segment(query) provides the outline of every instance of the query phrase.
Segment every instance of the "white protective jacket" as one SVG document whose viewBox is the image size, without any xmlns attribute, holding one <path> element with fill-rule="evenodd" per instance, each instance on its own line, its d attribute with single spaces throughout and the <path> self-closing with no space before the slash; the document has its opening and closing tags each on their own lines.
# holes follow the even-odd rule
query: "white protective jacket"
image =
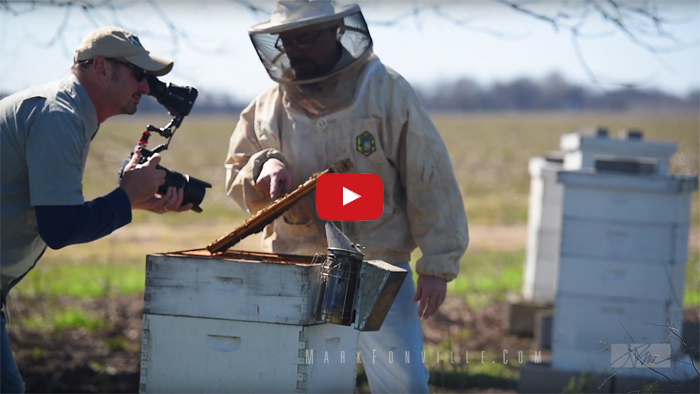
<svg viewBox="0 0 700 394">
<path fill-rule="evenodd" d="M 271 203 L 268 193 L 257 188 L 255 183 L 265 161 L 270 158 L 280 159 L 291 173 L 293 189 L 315 174 L 345 158 L 350 158 L 354 165 L 353 172 L 379 174 L 384 185 L 384 208 L 382 217 L 375 221 L 345 222 L 345 232 L 352 241 L 364 247 L 365 259 L 377 259 L 392 263 L 408 262 L 415 247 L 420 247 L 423 256 L 415 263 L 418 275 L 431 275 L 450 281 L 459 273 L 459 262 L 468 245 L 468 225 L 462 198 L 445 144 L 419 99 L 407 81 L 373 55 L 360 70 L 354 103 L 340 111 L 311 118 L 288 103 L 283 88 L 276 84 L 261 94 L 243 111 L 232 135 L 225 165 L 227 194 L 252 215 Z M 262 243 L 263 249 L 270 252 L 311 255 L 326 252 L 324 223 L 316 216 L 314 192 L 264 229 Z"/>
</svg>

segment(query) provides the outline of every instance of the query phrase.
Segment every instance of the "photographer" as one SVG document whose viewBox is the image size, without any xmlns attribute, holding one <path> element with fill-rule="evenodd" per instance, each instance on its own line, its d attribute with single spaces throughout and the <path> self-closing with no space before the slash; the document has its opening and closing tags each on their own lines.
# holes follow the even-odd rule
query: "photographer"
<svg viewBox="0 0 700 394">
<path fill-rule="evenodd" d="M 164 181 L 166 171 L 156 168 L 161 159 L 157 154 L 141 165 L 138 150 L 125 168 L 118 187 L 107 195 L 85 203 L 82 191 L 82 178 L 91 141 L 104 121 L 115 115 L 135 113 L 141 97 L 150 93 L 146 75 L 163 76 L 171 71 L 173 62 L 151 54 L 141 44 L 138 37 L 120 28 L 106 27 L 95 30 L 86 37 L 76 50 L 71 75 L 64 79 L 17 93 L 0 100 L 0 158 L 2 162 L 0 178 L 1 233 L 0 246 L 2 313 L 0 386 L 3 392 L 24 392 L 24 385 L 10 348 L 6 327 L 7 301 L 8 292 L 35 266 L 47 247 L 58 249 L 70 245 L 95 241 L 132 222 L 132 209 L 141 209 L 159 213 L 170 211 L 182 212 L 191 209 L 192 203 L 182 206 L 183 190 L 170 187 L 164 195 L 155 194 Z"/>
</svg>

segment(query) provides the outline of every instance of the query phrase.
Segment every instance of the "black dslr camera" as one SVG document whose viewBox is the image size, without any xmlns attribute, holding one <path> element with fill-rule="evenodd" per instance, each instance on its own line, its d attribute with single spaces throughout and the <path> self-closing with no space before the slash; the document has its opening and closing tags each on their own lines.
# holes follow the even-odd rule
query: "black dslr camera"
<svg viewBox="0 0 700 394">
<path fill-rule="evenodd" d="M 172 83 L 163 83 L 154 76 L 149 74 L 147 78 L 150 91 L 149 95 L 154 97 L 169 113 L 173 118 L 166 126 L 159 128 L 148 124 L 137 146 L 141 154 L 140 164 L 144 163 L 154 154 L 166 150 L 175 132 L 180 126 L 185 116 L 189 115 L 198 94 L 197 90 L 193 87 L 179 86 Z M 165 182 L 158 188 L 158 194 L 164 195 L 169 187 L 174 187 L 185 190 L 182 205 L 193 203 L 192 210 L 199 213 L 203 211 L 200 206 L 204 198 L 207 188 L 212 188 L 211 184 L 188 175 L 179 173 L 158 165 L 157 168 L 166 171 Z M 152 150 L 146 149 L 149 138 L 153 131 L 165 138 L 169 138 L 167 142 L 158 146 Z M 128 162 L 133 154 L 133 151 L 127 160 Z M 123 171 L 120 171 L 120 178 Z"/>
</svg>

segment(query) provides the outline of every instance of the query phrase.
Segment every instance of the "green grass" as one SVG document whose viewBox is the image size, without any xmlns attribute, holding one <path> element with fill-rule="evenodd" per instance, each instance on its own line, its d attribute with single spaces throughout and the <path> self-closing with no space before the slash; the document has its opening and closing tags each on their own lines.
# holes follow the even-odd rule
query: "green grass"
<svg viewBox="0 0 700 394">
<path fill-rule="evenodd" d="M 612 135 L 625 128 L 643 129 L 645 138 L 677 142 L 679 152 L 672 159 L 672 170 L 677 173 L 697 173 L 699 165 L 700 135 L 700 118 L 697 113 L 680 115 L 622 114 L 555 114 L 537 113 L 533 114 L 498 114 L 434 115 L 433 119 L 447 146 L 472 224 L 505 224 L 526 222 L 529 190 L 528 159 L 559 149 L 560 135 L 591 126 L 607 126 Z M 223 166 L 228 148 L 228 141 L 237 121 L 237 117 L 188 117 L 173 139 L 169 150 L 162 153 L 162 165 L 172 170 L 189 174 L 213 184 L 204 201 L 202 214 L 168 215 L 137 214 L 134 221 L 138 223 L 151 222 L 173 224 L 202 223 L 237 223 L 244 215 L 233 201 L 225 195 L 224 186 L 225 171 Z M 120 116 L 105 123 L 92 143 L 85 176 L 85 193 L 90 199 L 106 193 L 117 186 L 117 172 L 140 136 L 142 130 L 148 122 L 161 127 L 169 119 L 165 117 L 147 116 L 132 117 Z M 693 203 L 693 224 L 700 224 L 698 198 Z M 153 135 L 149 146 L 153 147 L 166 141 L 158 135 Z"/>
<path fill-rule="evenodd" d="M 53 262 L 39 266 L 31 272 L 15 290 L 24 296 L 71 297 L 80 299 L 100 297 L 138 294 L 144 291 L 145 285 L 144 258 L 133 258 L 116 262 Z M 521 291 L 525 256 L 525 250 L 500 251 L 480 250 L 469 250 L 461 261 L 460 275 L 453 281 L 448 284 L 448 294 L 466 297 L 471 307 L 478 308 L 488 305 L 495 301 L 503 301 L 508 293 Z M 687 265 L 685 301 L 685 306 L 700 305 L 700 253 L 694 252 L 690 255 Z M 415 268 L 415 259 L 419 254 L 414 254 L 413 263 Z"/>
<path fill-rule="evenodd" d="M 141 344 L 128 339 L 122 336 L 117 336 L 113 337 L 110 337 L 105 340 L 107 348 L 110 353 L 121 351 L 140 352 Z"/>
<path fill-rule="evenodd" d="M 24 296 L 69 297 L 80 299 L 126 295 L 136 294 L 145 290 L 145 277 L 144 264 L 135 262 L 122 264 L 100 265 L 85 263 L 72 263 L 68 262 L 60 264 L 39 265 L 17 286 L 16 291 Z"/>
<path fill-rule="evenodd" d="M 461 262 L 460 275 L 448 285 L 448 292 L 457 295 L 464 295 L 472 307 L 476 308 L 487 305 L 494 301 L 503 301 L 508 292 L 521 290 L 523 271 L 525 260 L 525 251 L 510 251 L 504 252 L 475 250 L 467 252 Z"/>
<path fill-rule="evenodd" d="M 57 309 L 53 312 L 42 314 L 34 314 L 27 316 L 20 316 L 17 323 L 26 329 L 40 331 L 47 331 L 55 333 L 67 330 L 82 328 L 89 332 L 95 332 L 105 328 L 109 324 L 101 315 L 70 307 L 66 309 Z"/>
</svg>

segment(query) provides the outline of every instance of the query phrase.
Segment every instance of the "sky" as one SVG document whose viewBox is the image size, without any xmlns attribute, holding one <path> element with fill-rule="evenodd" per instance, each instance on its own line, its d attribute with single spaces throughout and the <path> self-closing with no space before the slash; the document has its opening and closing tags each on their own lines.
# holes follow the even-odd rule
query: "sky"
<svg viewBox="0 0 700 394">
<path fill-rule="evenodd" d="M 374 41 L 374 52 L 388 65 L 396 70 L 414 85 L 425 88 L 462 77 L 469 77 L 484 85 L 522 77 L 541 78 L 556 71 L 572 82 L 589 85 L 605 91 L 622 83 L 642 83 L 643 87 L 661 89 L 678 95 L 700 88 L 700 1 L 657 1 L 659 14 L 670 22 L 665 27 L 683 46 L 649 33 L 638 36 L 659 48 L 675 48 L 672 52 L 654 53 L 632 42 L 627 35 L 595 15 L 589 16 L 579 28 L 584 37 L 578 40 L 582 58 L 601 83 L 594 86 L 575 49 L 575 44 L 569 31 L 555 28 L 551 23 L 513 10 L 497 0 L 467 1 L 359 1 Z M 236 0 L 198 1 L 139 1 L 115 0 L 117 11 L 103 8 L 85 11 L 72 7 L 40 6 L 33 9 L 27 4 L 11 4 L 12 9 L 0 8 L 0 91 L 12 92 L 68 75 L 74 49 L 89 32 L 98 26 L 117 25 L 136 33 L 147 50 L 175 60 L 174 71 L 160 79 L 182 85 L 194 86 L 203 94 L 225 94 L 242 101 L 249 101 L 272 83 L 255 53 L 246 30 L 251 26 L 267 20 L 274 6 L 273 2 L 254 2 L 264 12 L 253 12 Z M 574 17 L 580 14 L 583 1 L 558 1 L 514 0 L 525 7 L 550 16 L 562 11 Z M 632 21 L 630 26 L 644 26 L 638 21 Z M 565 24 L 570 25 L 579 19 L 571 18 Z"/>
</svg>

